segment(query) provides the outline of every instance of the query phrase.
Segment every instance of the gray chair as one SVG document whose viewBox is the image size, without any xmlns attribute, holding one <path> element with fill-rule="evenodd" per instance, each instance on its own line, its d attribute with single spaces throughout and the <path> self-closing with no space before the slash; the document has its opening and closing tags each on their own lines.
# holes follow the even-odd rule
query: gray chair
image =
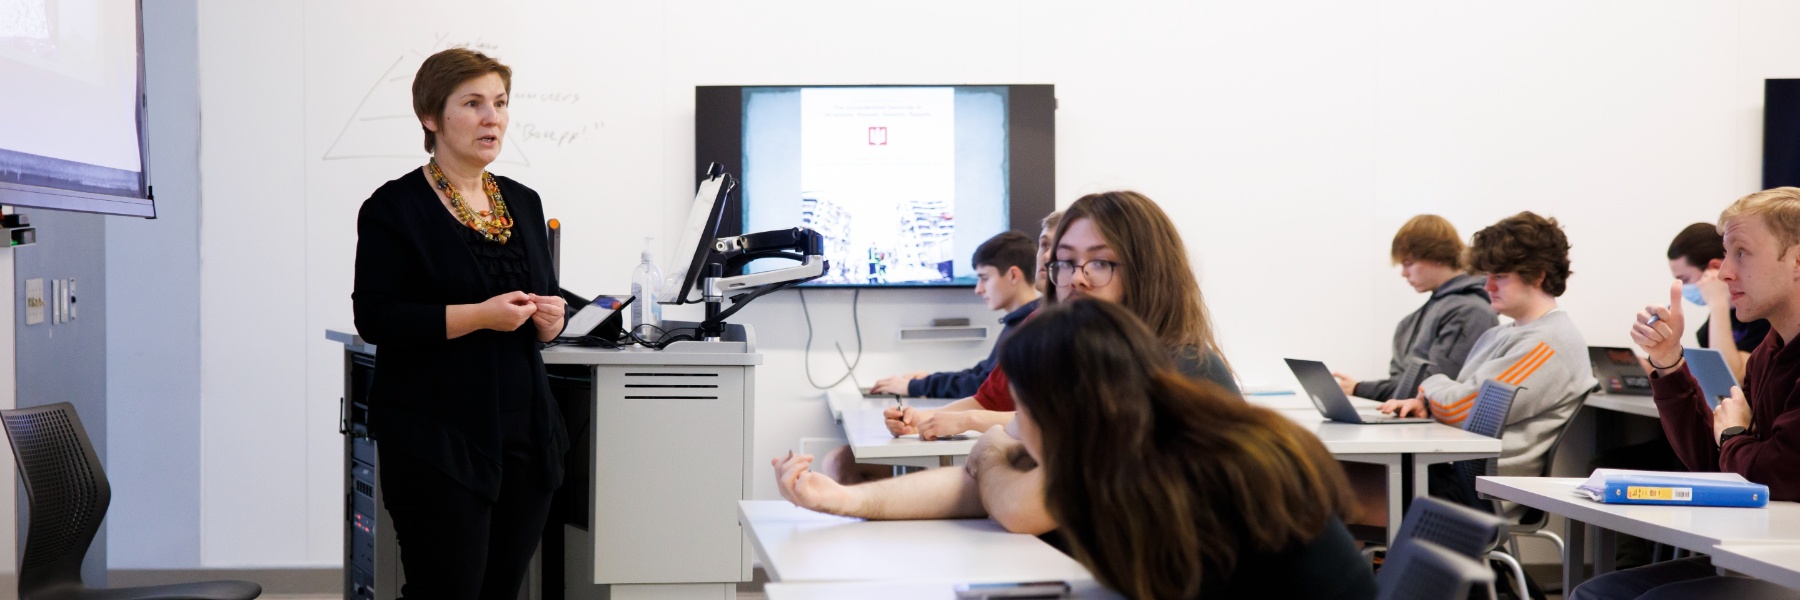
<svg viewBox="0 0 1800 600">
<path fill-rule="evenodd" d="M 26 488 L 30 521 L 18 580 L 20 600 L 252 600 L 261 594 L 260 585 L 243 581 L 217 581 L 131 588 L 92 589 L 82 585 L 80 567 L 110 503 L 110 487 L 99 460 L 72 405 L 59 403 L 46 406 L 0 411 L 0 415 Z"/>
<path fill-rule="evenodd" d="M 1423 497 L 1415 500 L 1406 515 L 1388 553 L 1387 561 L 1378 574 L 1377 589 L 1386 590 L 1400 585 L 1397 579 L 1404 576 L 1402 570 L 1393 568 L 1395 559 L 1407 552 L 1411 546 L 1426 542 L 1449 551 L 1481 565 L 1500 541 L 1507 523 L 1498 516 L 1438 498 Z M 1487 589 L 1489 598 L 1497 597 L 1490 572 Z"/>
<path fill-rule="evenodd" d="M 1464 600 L 1478 584 L 1493 593 L 1494 575 L 1484 564 L 1428 541 L 1416 541 L 1397 548 L 1390 553 L 1388 562 L 1383 567 L 1376 597 L 1380 600 Z"/>
<path fill-rule="evenodd" d="M 1419 386 L 1426 377 L 1426 370 L 1432 362 L 1416 357 L 1408 357 L 1406 361 L 1407 365 L 1400 375 L 1394 379 L 1396 385 L 1389 399 L 1402 400 L 1411 399 L 1419 396 Z"/>
<path fill-rule="evenodd" d="M 1520 387 L 1496 380 L 1486 380 L 1479 388 L 1468 418 L 1463 425 L 1466 431 L 1498 439 L 1502 438 L 1507 419 Z M 1492 513 L 1499 514 L 1498 507 L 1492 500 L 1480 500 L 1474 489 L 1477 476 L 1492 476 L 1497 474 L 1498 458 L 1458 461 L 1454 466 L 1458 480 L 1466 489 L 1471 498 L 1482 504 Z M 1528 592 L 1528 581 L 1521 563 L 1510 553 L 1498 549 L 1488 552 L 1488 558 L 1506 565 L 1512 575 L 1515 589 L 1522 597 Z"/>
</svg>

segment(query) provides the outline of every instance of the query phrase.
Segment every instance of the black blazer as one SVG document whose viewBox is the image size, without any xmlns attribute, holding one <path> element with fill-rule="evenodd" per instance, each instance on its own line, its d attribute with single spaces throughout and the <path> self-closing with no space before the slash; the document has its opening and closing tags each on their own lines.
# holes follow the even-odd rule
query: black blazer
<svg viewBox="0 0 1800 600">
<path fill-rule="evenodd" d="M 469 248 L 461 224 L 445 209 L 419 168 L 378 188 L 363 204 L 359 214 L 353 298 L 355 326 L 363 339 L 377 345 L 376 370 L 370 394 L 370 430 L 383 452 L 400 451 L 431 464 L 477 493 L 497 500 L 502 472 L 502 442 L 499 413 L 502 394 L 533 393 L 533 433 L 543 449 L 542 463 L 552 487 L 560 485 L 567 433 L 550 392 L 534 325 L 529 320 L 514 332 L 479 331 L 446 341 L 446 305 L 479 303 L 488 299 L 485 273 Z M 506 177 L 495 177 L 515 224 L 509 243 L 525 245 L 530 274 L 527 292 L 550 296 L 557 293 L 540 198 L 534 191 Z M 503 381 L 495 367 L 502 352 L 529 353 L 529 379 Z"/>
</svg>

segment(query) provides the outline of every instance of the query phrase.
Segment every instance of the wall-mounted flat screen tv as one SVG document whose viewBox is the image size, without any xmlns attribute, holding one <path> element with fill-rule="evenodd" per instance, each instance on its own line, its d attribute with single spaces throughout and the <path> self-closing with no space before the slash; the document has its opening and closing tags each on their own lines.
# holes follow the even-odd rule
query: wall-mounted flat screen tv
<svg viewBox="0 0 1800 600">
<path fill-rule="evenodd" d="M 696 174 L 703 174 L 710 163 L 718 163 L 740 179 L 739 193 L 723 212 L 718 236 L 807 226 L 823 235 L 830 268 L 825 276 L 804 285 L 815 287 L 941 287 L 974 285 L 975 275 L 969 259 L 979 244 L 1002 231 L 1015 230 L 1036 237 L 1039 220 L 1053 210 L 1055 193 L 1054 94 L 1052 85 L 906 85 L 790 86 L 703 86 L 696 89 Z M 783 266 L 770 260 L 751 264 L 752 271 Z"/>
</svg>

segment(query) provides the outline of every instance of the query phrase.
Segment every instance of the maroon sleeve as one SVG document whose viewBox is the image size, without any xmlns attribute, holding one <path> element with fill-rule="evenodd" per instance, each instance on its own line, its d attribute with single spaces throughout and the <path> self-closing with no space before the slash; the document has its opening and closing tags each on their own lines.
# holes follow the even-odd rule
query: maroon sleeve
<svg viewBox="0 0 1800 600">
<path fill-rule="evenodd" d="M 1010 412 L 1016 410 L 1011 394 L 1010 383 L 1003 369 L 996 366 L 979 388 L 974 397 L 984 410 Z"/>
<path fill-rule="evenodd" d="M 1738 473 L 1753 482 L 1770 486 L 1770 500 L 1789 501 L 1800 500 L 1800 410 L 1790 410 L 1776 417 L 1772 423 L 1754 423 L 1755 430 L 1750 434 L 1733 437 L 1719 450 L 1721 470 Z"/>
<path fill-rule="evenodd" d="M 1679 370 L 1666 375 L 1651 375 L 1653 396 L 1666 437 L 1674 450 L 1688 469 L 1697 472 L 1716 472 L 1720 470 L 1719 453 L 1712 430 L 1712 415 L 1698 384 L 1684 364 Z"/>
</svg>

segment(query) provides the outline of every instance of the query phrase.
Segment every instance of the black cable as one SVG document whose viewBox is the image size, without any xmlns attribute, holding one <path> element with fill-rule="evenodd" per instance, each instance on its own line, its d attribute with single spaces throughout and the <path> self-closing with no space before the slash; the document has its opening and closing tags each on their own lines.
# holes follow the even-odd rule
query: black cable
<svg viewBox="0 0 1800 600">
<path fill-rule="evenodd" d="M 863 355 L 863 343 L 859 311 L 860 289 L 856 289 L 853 294 L 853 321 L 856 333 L 857 345 L 856 357 L 847 367 L 846 373 L 838 379 L 827 385 L 819 385 L 813 377 L 810 368 L 810 351 L 814 333 L 809 307 L 804 296 L 804 290 L 800 289 L 799 294 L 807 326 L 807 338 L 803 353 L 803 360 L 808 383 L 817 389 L 829 389 L 851 378 Z"/>
</svg>

